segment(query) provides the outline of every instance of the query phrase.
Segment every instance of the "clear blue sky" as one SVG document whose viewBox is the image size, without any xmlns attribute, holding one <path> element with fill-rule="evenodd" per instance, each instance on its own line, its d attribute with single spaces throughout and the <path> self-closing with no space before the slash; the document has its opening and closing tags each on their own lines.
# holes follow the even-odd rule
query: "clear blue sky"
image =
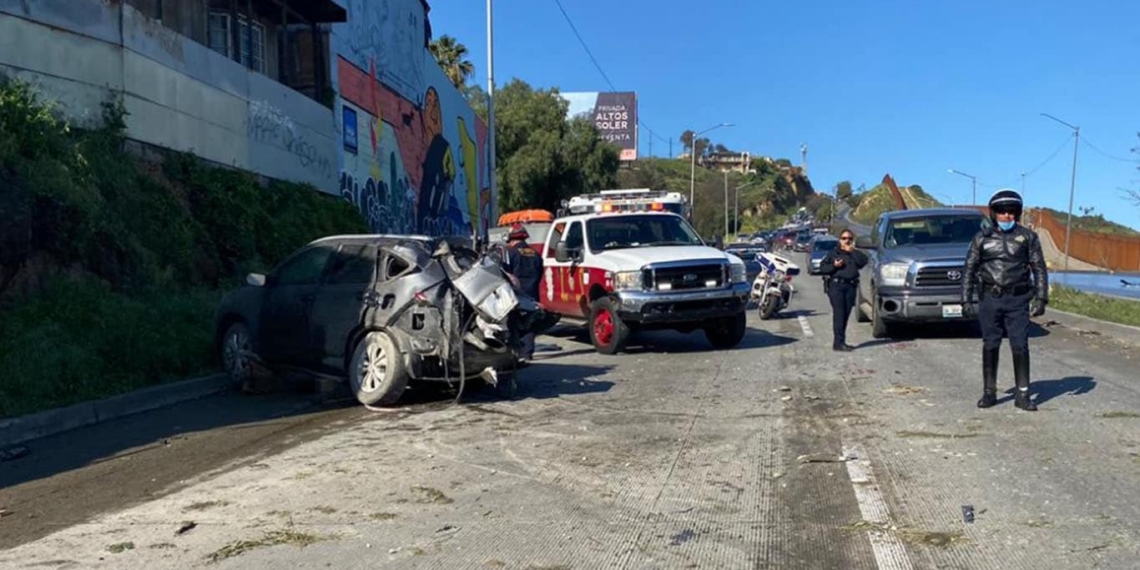
<svg viewBox="0 0 1140 570">
<path fill-rule="evenodd" d="M 923 1 L 905 0 L 757 2 L 650 0 L 562 0 L 563 7 L 617 90 L 637 91 L 642 122 L 657 133 L 651 154 L 665 157 L 681 132 L 730 121 L 737 126 L 708 133 L 711 139 L 735 149 L 799 161 L 800 143 L 807 143 L 809 174 L 818 191 L 845 179 L 873 186 L 888 172 L 901 184 L 919 184 L 946 202 L 970 200 L 970 179 L 947 173 L 951 167 L 977 176 L 979 203 L 1001 185 L 1020 188 L 1020 172 L 1026 172 L 1026 202 L 1066 211 L 1073 153 L 1073 131 L 1038 114 L 1045 111 L 1081 128 L 1082 139 L 1098 148 L 1080 144 L 1075 208 L 1090 206 L 1110 219 L 1140 229 L 1140 209 L 1126 201 L 1118 188 L 1140 188 L 1139 155 L 1129 152 L 1140 140 L 1140 2 L 1125 0 L 993 0 Z M 564 91 L 605 91 L 610 89 L 577 40 L 554 0 L 499 1 L 495 5 L 495 71 L 497 85 L 518 77 L 537 87 L 557 87 Z M 434 0 L 430 14 L 435 35 L 450 34 L 468 46 L 476 70 L 474 81 L 486 86 L 486 2 L 466 0 Z M 640 153 L 649 154 L 649 134 L 642 128 Z"/>
</svg>

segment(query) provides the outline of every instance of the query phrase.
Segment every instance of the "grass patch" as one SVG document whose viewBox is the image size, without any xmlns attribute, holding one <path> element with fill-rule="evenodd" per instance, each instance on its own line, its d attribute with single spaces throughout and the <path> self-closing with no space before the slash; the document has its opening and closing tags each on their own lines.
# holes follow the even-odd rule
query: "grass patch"
<svg viewBox="0 0 1140 570">
<path fill-rule="evenodd" d="M 1050 306 L 1059 310 L 1120 324 L 1140 327 L 1140 301 L 1136 301 L 1082 292 L 1071 288 L 1059 285 L 1052 285 L 1049 301 Z"/>
<path fill-rule="evenodd" d="M 122 543 L 113 544 L 107 547 L 107 551 L 113 554 L 119 554 L 129 550 L 134 550 L 136 545 L 132 542 L 124 542 Z"/>
<path fill-rule="evenodd" d="M 211 563 L 217 563 L 227 559 L 241 555 L 256 549 L 286 544 L 290 544 L 302 548 L 309 546 L 318 542 L 329 540 L 334 537 L 317 536 L 288 529 L 266 533 L 262 538 L 255 540 L 242 540 L 233 542 L 210 554 L 207 558 Z"/>
<path fill-rule="evenodd" d="M 264 188 L 251 173 L 209 166 L 193 155 L 169 153 L 160 164 L 143 163 L 125 151 L 126 113 L 121 100 L 113 99 L 103 105 L 103 127 L 87 131 L 73 130 L 29 85 L 0 78 L 0 326 L 0 417 L 9 417 L 111 396 L 170 380 L 214 372 L 212 317 L 220 298 L 249 272 L 268 269 L 306 242 L 325 235 L 368 231 L 361 215 L 349 204 L 306 185 L 275 182 Z"/>
<path fill-rule="evenodd" d="M 412 490 L 420 495 L 420 499 L 415 502 L 428 503 L 449 504 L 453 502 L 453 500 L 437 489 L 424 486 L 413 486 Z"/>
</svg>

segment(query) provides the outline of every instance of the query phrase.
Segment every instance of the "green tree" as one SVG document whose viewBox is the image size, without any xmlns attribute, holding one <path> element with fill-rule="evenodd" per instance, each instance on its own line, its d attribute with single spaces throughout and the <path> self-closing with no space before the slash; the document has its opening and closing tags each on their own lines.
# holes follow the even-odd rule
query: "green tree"
<svg viewBox="0 0 1140 570">
<path fill-rule="evenodd" d="M 496 152 L 499 199 L 503 211 L 532 208 L 557 210 L 562 200 L 581 193 L 616 187 L 619 158 L 617 149 L 601 139 L 596 127 L 586 118 L 567 119 L 568 103 L 553 90 L 536 89 L 515 78 L 496 94 Z"/>
<path fill-rule="evenodd" d="M 448 35 L 444 35 L 439 38 L 430 42 L 429 49 L 449 80 L 458 88 L 462 88 L 466 84 L 467 78 L 474 73 L 474 66 L 470 60 L 466 59 L 468 52 L 467 48 L 453 37 Z"/>
<path fill-rule="evenodd" d="M 461 94 L 474 111 L 477 116 L 485 121 L 489 121 L 488 104 L 488 98 L 486 93 L 479 85 L 472 84 L 466 85 L 459 88 Z"/>
<path fill-rule="evenodd" d="M 845 201 L 849 199 L 853 193 L 852 185 L 850 181 L 844 180 L 837 184 L 836 196 L 838 200 Z"/>
</svg>

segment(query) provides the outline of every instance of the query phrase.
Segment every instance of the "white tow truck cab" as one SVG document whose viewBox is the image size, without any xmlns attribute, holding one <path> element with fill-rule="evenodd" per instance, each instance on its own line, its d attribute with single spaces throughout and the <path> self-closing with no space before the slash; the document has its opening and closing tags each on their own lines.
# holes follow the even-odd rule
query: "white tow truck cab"
<svg viewBox="0 0 1140 570">
<path fill-rule="evenodd" d="M 707 245 L 682 215 L 689 206 L 680 193 L 636 189 L 605 191 L 597 194 L 578 196 L 566 201 L 552 225 L 543 248 L 544 272 L 540 289 L 540 302 L 546 310 L 560 314 L 564 320 L 586 324 L 596 351 L 610 355 L 623 350 L 633 331 L 655 329 L 672 329 L 688 333 L 701 328 L 714 348 L 730 348 L 739 344 L 746 334 L 746 309 L 750 294 L 744 263 L 738 258 Z"/>
</svg>

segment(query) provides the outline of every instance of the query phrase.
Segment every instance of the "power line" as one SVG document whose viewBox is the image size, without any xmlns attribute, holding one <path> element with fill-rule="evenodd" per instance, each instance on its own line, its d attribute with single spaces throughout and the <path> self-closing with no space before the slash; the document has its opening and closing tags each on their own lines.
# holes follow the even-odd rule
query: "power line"
<svg viewBox="0 0 1140 570">
<path fill-rule="evenodd" d="M 1067 146 L 1071 135 L 1066 137 L 1057 148 L 1045 159 L 1034 168 L 1024 173 L 1027 177 L 1028 176 L 1038 171 L 1052 161 Z M 996 186 L 996 187 L 1001 188 L 1008 187 L 1014 184 L 1020 180 L 1020 175 L 1012 181 Z"/>
<path fill-rule="evenodd" d="M 618 90 L 595 57 L 560 1 L 561 0 L 554 0 L 555 3 L 594 66 L 611 89 L 616 92 Z M 669 143 L 671 139 L 663 138 L 641 120 L 639 113 L 638 124 L 644 129 L 649 132 L 651 137 L 654 137 L 663 142 Z"/>
<path fill-rule="evenodd" d="M 1129 158 L 1123 158 L 1110 155 L 1094 145 L 1086 138 L 1082 138 L 1082 142 L 1087 146 L 1096 152 L 1109 159 L 1123 162 L 1140 163 L 1140 160 Z"/>
</svg>

